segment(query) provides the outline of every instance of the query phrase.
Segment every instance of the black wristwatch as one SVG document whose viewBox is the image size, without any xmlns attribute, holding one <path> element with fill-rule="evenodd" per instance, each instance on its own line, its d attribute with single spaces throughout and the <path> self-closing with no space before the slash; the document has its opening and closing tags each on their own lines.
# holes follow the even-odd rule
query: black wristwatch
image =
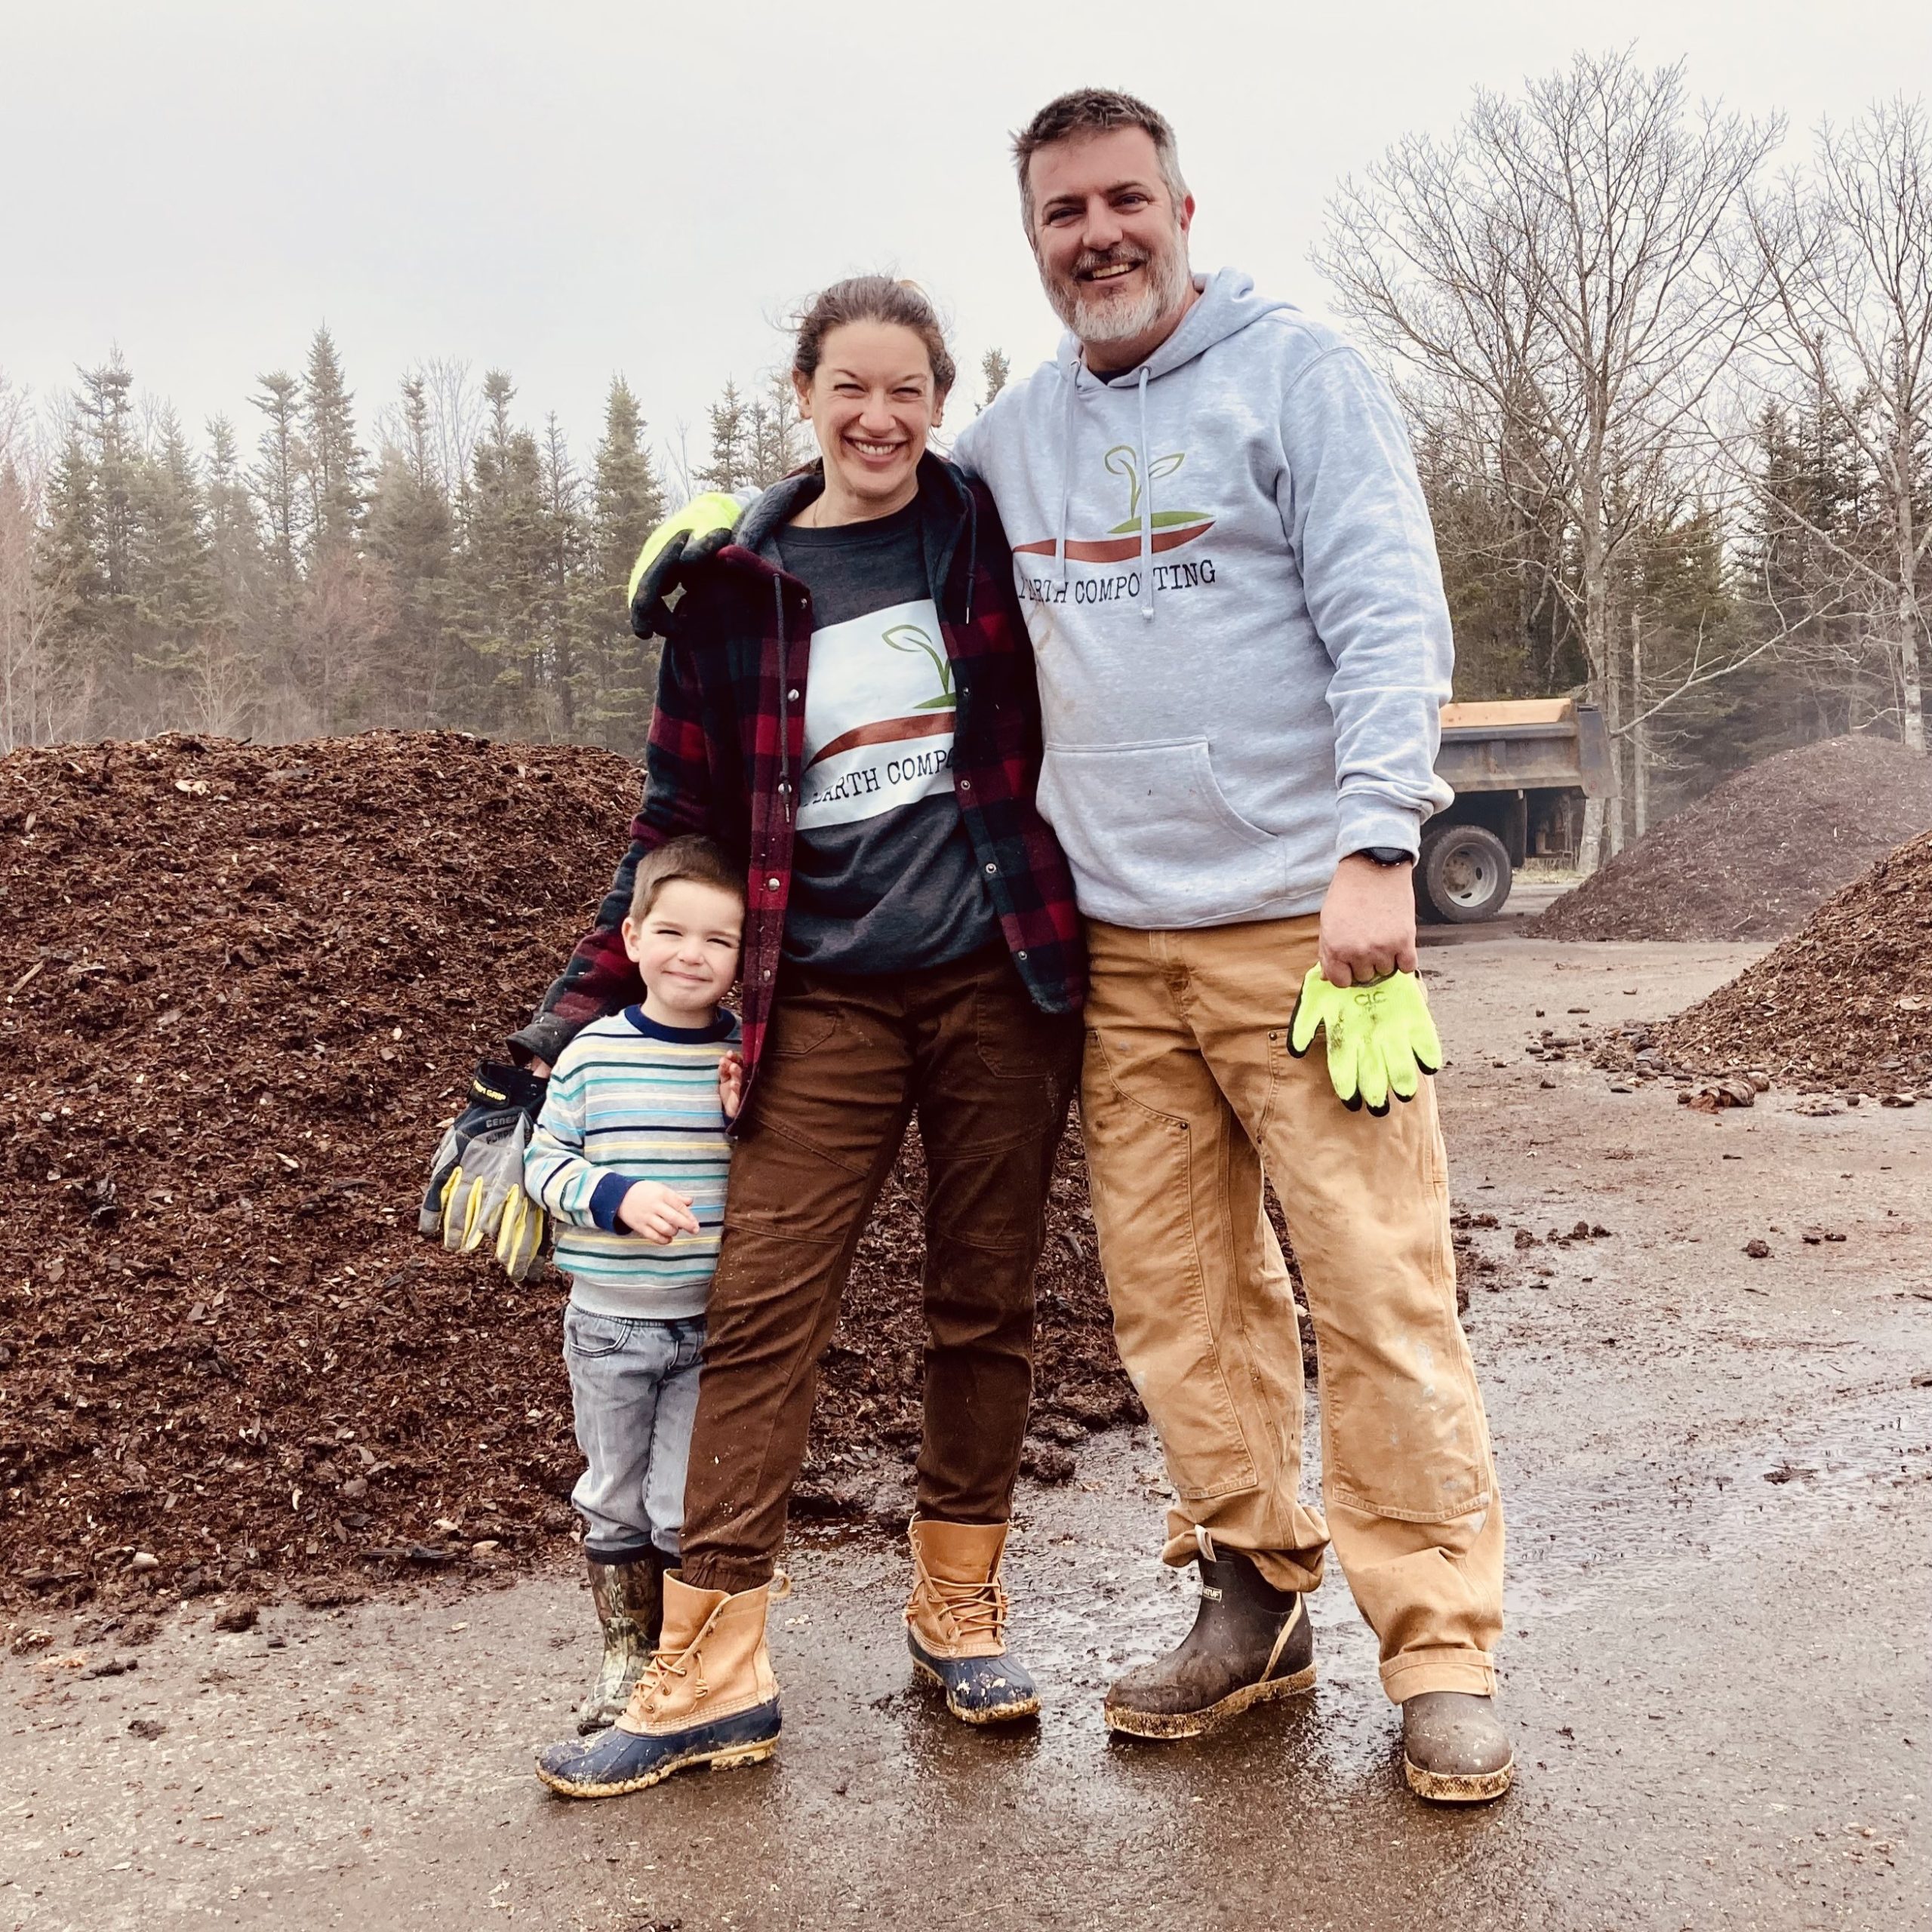
<svg viewBox="0 0 1932 1932">
<path fill-rule="evenodd" d="M 1377 846 L 1361 849 L 1350 855 L 1365 857 L 1380 867 L 1389 868 L 1414 863 L 1413 855 L 1402 848 L 1388 846 Z"/>
</svg>

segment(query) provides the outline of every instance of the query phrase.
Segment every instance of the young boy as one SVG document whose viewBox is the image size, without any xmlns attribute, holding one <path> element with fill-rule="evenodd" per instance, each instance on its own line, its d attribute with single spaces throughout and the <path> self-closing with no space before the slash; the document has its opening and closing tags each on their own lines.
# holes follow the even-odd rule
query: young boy
<svg viewBox="0 0 1932 1932">
<path fill-rule="evenodd" d="M 621 1714 L 661 1630 L 663 1572 L 677 1561 L 688 1455 L 694 1421 L 706 1302 L 720 1242 L 729 1155 L 726 1127 L 741 1092 L 738 1020 L 718 1004 L 737 977 L 745 908 L 743 874 L 710 840 L 688 835 L 669 841 L 640 861 L 622 939 L 647 990 L 642 1004 L 586 1025 L 559 1057 L 525 1161 L 525 1185 L 556 1223 L 555 1264 L 574 1284 L 563 1325 L 577 1441 L 587 1463 L 571 1499 L 583 1518 L 593 1601 L 604 1635 L 604 1658 L 577 1718 L 580 1733 L 603 1729 Z"/>
</svg>

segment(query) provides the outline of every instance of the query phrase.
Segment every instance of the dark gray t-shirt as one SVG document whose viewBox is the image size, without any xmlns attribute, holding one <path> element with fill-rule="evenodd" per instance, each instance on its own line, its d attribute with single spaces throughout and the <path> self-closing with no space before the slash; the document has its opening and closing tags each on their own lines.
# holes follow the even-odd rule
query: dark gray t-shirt
<svg viewBox="0 0 1932 1932">
<path fill-rule="evenodd" d="M 801 780 L 793 873 L 783 948 L 786 958 L 829 971 L 873 975 L 937 965 L 962 957 L 995 936 L 996 919 L 957 806 L 951 769 L 955 706 L 952 678 L 928 577 L 918 503 L 882 519 L 823 529 L 786 527 L 775 534 L 783 566 L 811 590 L 814 623 L 805 700 L 805 768 Z"/>
</svg>

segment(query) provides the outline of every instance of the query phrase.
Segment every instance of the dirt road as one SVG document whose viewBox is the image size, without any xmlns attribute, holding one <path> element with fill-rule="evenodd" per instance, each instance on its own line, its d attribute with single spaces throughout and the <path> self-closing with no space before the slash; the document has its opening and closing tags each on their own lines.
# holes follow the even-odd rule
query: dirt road
<svg viewBox="0 0 1932 1932">
<path fill-rule="evenodd" d="M 548 1798 L 528 1772 L 531 1748 L 556 1732 L 583 1670 L 586 1601 L 573 1577 L 540 1578 L 495 1592 L 267 1614 L 254 1632 L 217 1636 L 209 1598 L 177 1610 L 139 1647 L 118 1631 L 0 1660 L 0 1926 L 487 1927 L 509 1924 L 608 1932 L 809 1926 L 1294 1927 L 1915 1927 L 1929 1924 L 1927 1601 L 1932 1601 L 1932 1107 L 1807 1118 L 1775 1093 L 1746 1113 L 1694 1116 L 1663 1084 L 1615 1095 L 1601 1072 L 1524 1057 L 1538 1007 L 1573 1025 L 1665 1015 L 1730 975 L 1747 948 L 1565 946 L 1523 940 L 1509 921 L 1432 949 L 1430 963 L 1454 1066 L 1443 1079 L 1457 1201 L 1498 1220 L 1478 1238 L 1503 1266 L 1476 1287 L 1468 1321 L 1494 1426 L 1512 1536 L 1504 1693 L 1521 1777 L 1501 1805 L 1469 1814 L 1426 1811 L 1399 1788 L 1395 1721 L 1339 1574 L 1314 1600 L 1321 1681 L 1313 1697 L 1204 1745 L 1130 1747 L 1108 1740 L 1097 1706 L 1106 1679 L 1183 1628 L 1189 1589 L 1153 1561 L 1161 1483 L 1145 1432 L 1096 1439 L 1069 1488 L 1026 1491 L 1010 1565 L 1018 1630 L 1048 1703 L 1038 1730 L 1008 1739 L 967 1734 L 911 1687 L 896 1615 L 904 1562 L 882 1540 L 805 1545 L 773 1638 L 788 1727 L 774 1765 L 584 1807 Z M 1611 1232 L 1565 1247 L 1545 1238 L 1582 1219 Z"/>
</svg>

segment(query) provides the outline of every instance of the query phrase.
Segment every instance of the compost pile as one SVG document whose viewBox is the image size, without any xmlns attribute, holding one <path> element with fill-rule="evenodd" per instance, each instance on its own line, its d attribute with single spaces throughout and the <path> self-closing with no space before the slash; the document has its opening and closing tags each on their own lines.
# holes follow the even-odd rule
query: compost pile
<svg viewBox="0 0 1932 1932">
<path fill-rule="evenodd" d="M 0 1595 L 57 1604 L 136 1586 L 328 1592 L 328 1581 L 455 1564 L 516 1565 L 568 1548 L 576 1457 L 559 1343 L 561 1280 L 513 1286 L 479 1258 L 448 1256 L 413 1232 L 429 1154 L 476 1061 L 528 1014 L 592 916 L 638 796 L 635 767 L 596 749 L 498 746 L 459 734 L 382 734 L 272 748 L 186 737 L 16 752 L 0 760 Z M 916 1149 L 869 1235 L 828 1375 L 808 1494 L 839 1507 L 851 1470 L 912 1440 L 922 1335 Z M 1069 1141 L 1040 1290 L 1043 1318 L 1036 1466 L 1051 1475 L 1072 1466 L 1060 1441 L 1139 1411 L 1115 1361 L 1075 1150 Z"/>
<path fill-rule="evenodd" d="M 1905 844 L 1821 907 L 1801 931 L 1658 1032 L 1657 1044 L 1671 1063 L 1698 1070 L 1761 1069 L 1780 1084 L 1896 1095 L 1932 1086 L 1932 835 Z"/>
<path fill-rule="evenodd" d="M 575 1519 L 565 1500 L 578 1471 L 559 1337 L 566 1284 L 552 1273 L 518 1287 L 481 1257 L 450 1256 L 414 1232 L 429 1155 L 478 1057 L 497 1055 L 590 922 L 638 794 L 635 768 L 596 749 L 498 745 L 457 734 L 378 734 L 272 748 L 186 737 L 14 752 L 0 760 L 0 1602 L 57 1607 L 132 1594 L 229 1589 L 339 1602 L 368 1583 L 442 1570 L 510 1571 L 570 1552 Z M 922 1160 L 912 1135 L 862 1244 L 826 1369 L 798 1514 L 904 1519 L 921 1381 Z M 1065 1481 L 1087 1433 L 1143 1415 L 1115 1354 L 1076 1131 L 1063 1143 L 1042 1263 L 1031 1475 Z M 1472 1277 L 1496 1271 L 1459 1235 Z"/>
<path fill-rule="evenodd" d="M 1932 759 L 1890 740 L 1849 735 L 1777 754 L 1734 776 L 1697 802 L 1655 828 L 1552 906 L 1527 928 L 1532 936 L 1565 940 L 1647 940 L 1724 941 L 1780 939 L 1795 932 L 1829 897 L 1899 844 L 1932 828 Z"/>
</svg>

